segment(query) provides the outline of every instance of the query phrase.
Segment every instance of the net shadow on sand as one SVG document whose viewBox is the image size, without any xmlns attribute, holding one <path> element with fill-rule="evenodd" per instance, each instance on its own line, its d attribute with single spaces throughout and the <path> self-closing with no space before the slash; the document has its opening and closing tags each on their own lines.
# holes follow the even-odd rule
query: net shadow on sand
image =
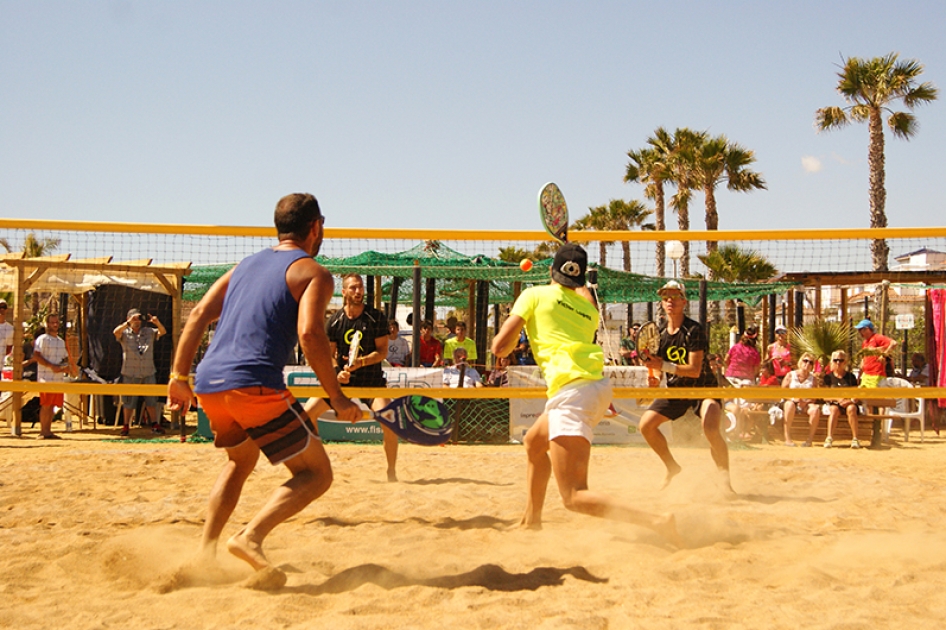
<svg viewBox="0 0 946 630">
<path fill-rule="evenodd" d="M 335 594 L 352 591 L 366 584 L 373 584 L 387 590 L 411 586 L 424 586 L 447 589 L 477 586 L 493 591 L 513 592 L 518 591 L 534 591 L 544 586 L 561 586 L 567 576 L 590 583 L 607 583 L 608 579 L 595 576 L 582 566 L 568 568 L 538 567 L 526 573 L 512 573 L 495 564 L 483 565 L 463 574 L 427 578 L 416 578 L 373 564 L 365 564 L 345 570 L 319 585 L 305 585 L 284 588 L 281 592 L 294 592 L 312 595 Z"/>
</svg>

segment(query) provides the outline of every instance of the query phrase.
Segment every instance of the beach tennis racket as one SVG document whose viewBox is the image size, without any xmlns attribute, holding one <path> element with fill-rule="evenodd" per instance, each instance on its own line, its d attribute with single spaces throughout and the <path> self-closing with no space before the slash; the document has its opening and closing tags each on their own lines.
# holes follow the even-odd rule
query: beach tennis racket
<svg viewBox="0 0 946 630">
<path fill-rule="evenodd" d="M 554 183 L 549 182 L 542 187 L 538 197 L 540 216 L 544 227 L 548 234 L 561 243 L 567 242 L 568 218 L 568 211 L 564 197 L 558 186 Z"/>
<path fill-rule="evenodd" d="M 396 399 L 379 411 L 363 410 L 363 418 L 372 419 L 392 430 L 395 434 L 409 442 L 420 445 L 434 446 L 445 444 L 453 435 L 453 423 L 447 408 L 441 401 L 416 394 Z"/>
<path fill-rule="evenodd" d="M 650 321 L 643 324 L 639 329 L 636 342 L 637 344 L 638 353 L 644 353 L 648 358 L 658 356 L 660 341 L 660 334 L 657 323 Z M 648 368 L 648 376 L 659 379 L 660 375 L 660 371 Z M 643 399 L 638 399 L 638 405 L 642 407 L 648 406 L 654 401 Z"/>
<path fill-rule="evenodd" d="M 349 368 L 353 366 L 360 355 L 361 349 L 362 331 L 355 330 L 352 335 L 351 341 L 349 345 L 349 352 L 348 363 L 347 365 Z"/>
</svg>

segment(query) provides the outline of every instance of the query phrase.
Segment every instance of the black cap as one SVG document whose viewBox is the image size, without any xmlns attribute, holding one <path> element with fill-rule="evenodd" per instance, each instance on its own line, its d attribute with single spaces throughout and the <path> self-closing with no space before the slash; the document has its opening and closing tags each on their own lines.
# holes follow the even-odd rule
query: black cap
<svg viewBox="0 0 946 630">
<path fill-rule="evenodd" d="M 587 254 L 581 246 L 573 243 L 565 243 L 556 253 L 551 270 L 551 278 L 565 287 L 576 288 L 584 286 L 586 282 L 585 277 L 587 266 Z"/>
</svg>

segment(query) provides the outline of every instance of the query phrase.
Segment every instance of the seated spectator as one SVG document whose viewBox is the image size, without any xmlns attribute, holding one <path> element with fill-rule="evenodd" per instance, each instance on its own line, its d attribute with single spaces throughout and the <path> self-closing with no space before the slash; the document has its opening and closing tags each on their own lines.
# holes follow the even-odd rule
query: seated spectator
<svg viewBox="0 0 946 630">
<path fill-rule="evenodd" d="M 421 365 L 425 367 L 440 367 L 443 363 L 443 349 L 441 343 L 433 335 L 433 324 L 429 321 L 424 321 L 421 325 L 421 330 L 419 354 L 419 360 Z"/>
<path fill-rule="evenodd" d="M 824 407 L 828 416 L 827 435 L 823 446 L 830 449 L 833 445 L 833 432 L 842 411 L 845 413 L 852 432 L 851 449 L 861 448 L 858 441 L 858 401 L 850 398 L 841 398 L 839 399 L 826 399 Z M 857 387 L 857 379 L 847 368 L 848 357 L 845 351 L 838 350 L 831 354 L 830 369 L 824 374 L 824 387 Z M 813 439 L 813 432 L 810 432 L 809 440 Z"/>
<path fill-rule="evenodd" d="M 730 384 L 723 374 L 718 355 L 714 353 L 710 353 L 707 357 L 710 369 L 719 387 L 728 387 Z"/>
<path fill-rule="evenodd" d="M 914 353 L 911 358 L 912 367 L 907 376 L 907 380 L 916 386 L 929 386 L 929 366 L 923 354 L 919 353 Z"/>
<path fill-rule="evenodd" d="M 487 387 L 508 387 L 508 367 L 511 361 L 510 356 L 508 356 L 495 357 L 494 367 L 487 375 L 485 383 Z"/>
<path fill-rule="evenodd" d="M 457 388 L 461 387 L 461 370 L 463 373 L 463 382 L 462 387 L 483 387 L 479 373 L 471 366 L 467 364 L 467 353 L 465 349 L 461 347 L 457 347 L 453 352 L 453 365 L 445 367 L 443 373 L 443 383 L 444 387 Z"/>
<path fill-rule="evenodd" d="M 411 360 L 411 348 L 409 342 L 404 338 L 399 335 L 399 325 L 397 321 L 393 319 L 389 321 L 388 350 L 386 359 L 391 366 L 398 367 L 410 366 Z"/>
<path fill-rule="evenodd" d="M 767 359 L 772 362 L 775 375 L 782 380 L 792 369 L 792 359 L 790 346 L 787 337 L 787 330 L 784 326 L 780 325 L 775 328 L 775 342 L 769 345 L 767 351 Z"/>
<path fill-rule="evenodd" d="M 772 386 L 776 387 L 780 385 L 780 378 L 775 374 L 774 367 L 771 361 L 766 361 L 760 365 L 759 386 L 768 387 Z"/>
<path fill-rule="evenodd" d="M 796 446 L 791 437 L 791 428 L 796 411 L 801 411 L 809 416 L 809 439 L 802 446 L 811 447 L 811 439 L 820 419 L 821 407 L 819 401 L 809 398 L 791 398 L 784 403 L 784 433 L 786 446 Z M 782 381 L 782 387 L 792 389 L 809 389 L 816 386 L 815 375 L 812 370 L 816 362 L 815 355 L 805 352 L 799 360 L 796 369 L 789 372 Z"/>
</svg>

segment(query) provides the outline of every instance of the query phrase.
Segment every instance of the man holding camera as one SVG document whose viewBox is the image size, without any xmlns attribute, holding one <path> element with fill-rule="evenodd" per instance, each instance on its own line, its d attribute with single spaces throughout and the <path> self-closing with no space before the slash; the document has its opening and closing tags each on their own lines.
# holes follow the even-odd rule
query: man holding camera
<svg viewBox="0 0 946 630">
<path fill-rule="evenodd" d="M 133 308 L 127 312 L 126 321 L 115 328 L 113 333 L 117 341 L 122 344 L 123 358 L 121 383 L 130 384 L 155 384 L 154 343 L 167 333 L 166 329 L 156 316 L 148 316 L 147 321 L 153 326 L 143 326 L 144 319 L 139 309 Z M 123 420 L 122 436 L 129 436 L 131 415 L 138 405 L 140 396 L 122 396 Z M 156 434 L 164 434 L 157 415 L 156 397 L 146 396 L 143 403 L 142 418 L 146 409 L 151 422 L 152 432 Z"/>
</svg>

